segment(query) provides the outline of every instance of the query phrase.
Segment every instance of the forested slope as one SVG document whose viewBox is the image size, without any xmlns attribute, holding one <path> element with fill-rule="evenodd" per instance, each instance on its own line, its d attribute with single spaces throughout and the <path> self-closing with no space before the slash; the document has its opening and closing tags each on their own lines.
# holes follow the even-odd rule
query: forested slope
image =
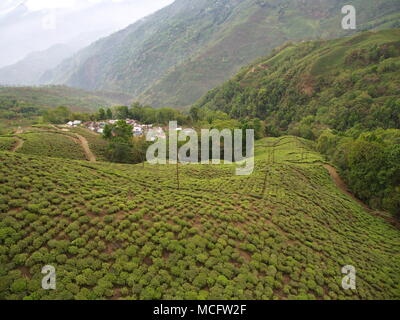
<svg viewBox="0 0 400 320">
<path fill-rule="evenodd" d="M 312 41 L 286 45 L 274 51 L 270 56 L 259 59 L 221 86 L 209 92 L 192 107 L 191 112 L 193 118 L 201 120 L 207 119 L 216 111 L 223 112 L 236 119 L 258 118 L 264 122 L 266 129 L 265 135 L 293 134 L 309 139 L 318 139 L 319 150 L 335 162 L 353 192 L 372 207 L 390 211 L 395 214 L 400 215 L 400 102 L 400 28 L 376 32 L 370 31 L 347 38 L 325 41 Z"/>
<path fill-rule="evenodd" d="M 189 106 L 209 90 L 230 77 L 242 66 L 288 41 L 343 36 L 350 32 L 341 28 L 342 6 L 349 4 L 343 0 L 321 0 L 317 1 L 291 0 L 176 0 L 173 4 L 115 34 L 100 40 L 61 64 L 42 78 L 45 83 L 65 84 L 86 89 L 121 91 L 137 96 L 142 102 L 158 107 L 178 107 Z M 400 5 L 396 0 L 355 0 L 351 3 L 357 8 L 358 31 L 366 29 L 394 27 L 398 24 Z"/>
<path fill-rule="evenodd" d="M 377 32 L 365 32 L 352 37 L 327 41 L 312 41 L 286 45 L 276 50 L 270 56 L 258 59 L 255 63 L 243 69 L 231 80 L 211 91 L 198 101 L 193 109 L 194 115 L 201 109 L 219 110 L 227 113 L 234 118 L 257 117 L 266 121 L 271 134 L 293 133 L 299 134 L 307 138 L 314 138 L 322 128 L 331 128 L 339 130 L 345 130 L 358 126 L 366 129 L 383 128 L 400 128 L 400 28 Z"/>
</svg>

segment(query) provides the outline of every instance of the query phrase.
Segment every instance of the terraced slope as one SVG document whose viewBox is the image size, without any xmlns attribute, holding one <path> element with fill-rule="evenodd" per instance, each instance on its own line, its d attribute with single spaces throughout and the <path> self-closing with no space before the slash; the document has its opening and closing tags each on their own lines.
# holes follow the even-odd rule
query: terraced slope
<svg viewBox="0 0 400 320">
<path fill-rule="evenodd" d="M 106 161 L 106 154 L 108 143 L 101 136 L 83 128 L 65 128 L 52 125 L 38 125 L 31 127 L 27 127 L 17 132 L 16 136 L 8 136 L 0 137 L 0 150 L 5 151 L 11 151 L 31 155 L 38 155 L 42 156 L 80 160 L 87 160 L 92 162 L 101 161 Z"/>
<path fill-rule="evenodd" d="M 175 166 L 136 166 L 54 159 L 0 152 L 0 298 L 13 299 L 118 299 L 359 299 L 399 299 L 400 231 L 381 218 L 369 213 L 337 188 L 322 163 L 322 157 L 310 149 L 306 141 L 290 137 L 258 141 L 255 173 L 247 177 L 233 176 L 234 166 L 189 165 L 180 167 L 181 186 L 178 191 L 175 179 Z M 57 274 L 57 291 L 47 291 L 40 289 L 42 267 L 48 264 L 55 266 Z M 346 291 L 341 288 L 341 267 L 352 264 L 357 270 L 357 291 Z"/>
<path fill-rule="evenodd" d="M 69 130 L 71 131 L 71 132 L 79 135 L 84 138 L 87 142 L 90 150 L 94 155 L 97 161 L 107 161 L 106 155 L 108 144 L 108 142 L 102 138 L 102 136 L 91 131 L 83 128 L 74 128 Z"/>
<path fill-rule="evenodd" d="M 14 137 L 0 137 L 0 150 L 3 151 L 11 151 L 13 148 L 17 143 L 17 139 Z"/>
<path fill-rule="evenodd" d="M 19 138 L 23 140 L 22 146 L 16 150 L 16 152 L 31 155 L 62 158 L 80 160 L 85 160 L 86 156 L 82 147 L 76 137 L 57 133 L 35 131 L 18 135 Z"/>
</svg>

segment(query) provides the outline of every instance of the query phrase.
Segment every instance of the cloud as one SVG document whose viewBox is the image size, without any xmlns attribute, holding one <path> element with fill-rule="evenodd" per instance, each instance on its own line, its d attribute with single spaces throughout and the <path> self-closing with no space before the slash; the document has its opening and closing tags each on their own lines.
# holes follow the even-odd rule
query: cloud
<svg viewBox="0 0 400 320">
<path fill-rule="evenodd" d="M 82 45 L 86 45 L 93 41 L 119 30 L 161 8 L 171 4 L 174 0 L 0 0 L 0 43 L 7 43 L 0 52 L 0 67 L 14 63 L 33 51 L 43 51 L 56 44 L 82 43 Z"/>
<path fill-rule="evenodd" d="M 75 6 L 79 1 L 73 0 L 27 0 L 25 3 L 26 7 L 31 11 L 37 11 L 45 9 L 66 8 L 70 8 Z"/>
<path fill-rule="evenodd" d="M 30 11 L 39 11 L 45 9 L 69 8 L 81 8 L 107 1 L 108 0 L 25 0 L 25 4 Z M 127 0 L 111 0 L 111 2 L 118 3 L 123 2 Z"/>
</svg>

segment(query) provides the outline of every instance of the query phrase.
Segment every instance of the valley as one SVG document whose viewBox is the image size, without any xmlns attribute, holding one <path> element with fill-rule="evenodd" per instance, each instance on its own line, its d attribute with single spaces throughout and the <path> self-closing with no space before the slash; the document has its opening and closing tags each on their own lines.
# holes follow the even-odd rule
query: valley
<svg viewBox="0 0 400 320">
<path fill-rule="evenodd" d="M 36 0 L 14 5 L 13 0 L 0 3 L 0 38 L 19 39 L 27 35 L 12 28 L 24 22 L 33 23 L 32 30 L 47 29 L 32 36 L 32 44 L 53 43 L 53 47 L 29 55 L 13 65 L 4 66 L 17 58 L 9 54 L 15 46 L 30 51 L 20 40 L 3 47 L 0 76 L 0 148 L 0 300 L 131 300 L 133 311 L 148 306 L 146 314 L 154 316 L 189 316 L 196 309 L 204 316 L 234 311 L 234 300 L 251 301 L 240 305 L 247 316 L 257 305 L 270 312 L 271 300 L 400 300 L 400 2 L 396 0 L 315 0 L 172 0 L 142 1 L 80 0 L 73 3 L 40 2 L 41 8 L 30 9 Z M 120 30 L 103 37 L 85 34 L 102 28 L 95 20 L 107 11 L 107 26 L 121 25 Z M 63 46 L 73 40 L 64 38 L 63 30 L 79 30 L 79 38 L 97 39 L 88 46 Z M 57 21 L 63 15 L 76 18 L 73 28 L 70 21 Z M 220 305 L 206 302 L 224 300 Z M 348 8 L 347 25 L 343 23 Z"/>
<path fill-rule="evenodd" d="M 306 2 L 299 0 L 223 0 L 219 1 L 209 0 L 178 0 L 145 19 L 133 24 L 117 33 L 102 39 L 85 48 L 50 71 L 41 81 L 45 84 L 62 84 L 88 90 L 102 90 L 123 92 L 132 95 L 141 103 L 157 107 L 172 107 L 182 109 L 189 107 L 210 90 L 237 73 L 240 69 L 259 57 L 268 54 L 274 49 L 290 41 L 296 42 L 322 38 L 327 39 L 352 35 L 353 31 L 340 29 L 340 22 L 342 18 L 341 8 L 349 2 L 342 0 L 325 0 Z M 353 0 L 352 4 L 358 8 L 358 31 L 387 29 L 398 27 L 400 4 L 395 0 Z"/>
</svg>

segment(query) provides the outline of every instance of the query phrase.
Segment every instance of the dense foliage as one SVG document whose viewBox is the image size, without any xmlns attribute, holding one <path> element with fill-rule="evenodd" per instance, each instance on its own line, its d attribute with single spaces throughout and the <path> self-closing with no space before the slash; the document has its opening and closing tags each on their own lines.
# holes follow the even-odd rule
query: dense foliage
<svg viewBox="0 0 400 320">
<path fill-rule="evenodd" d="M 136 102 L 129 108 L 125 106 L 119 107 L 116 108 L 116 113 L 115 117 L 118 119 L 134 119 L 144 124 L 148 124 L 161 125 L 163 126 L 168 125 L 169 121 L 177 121 L 179 125 L 188 124 L 191 122 L 190 117 L 175 109 L 169 108 L 164 108 L 156 109 L 149 106 L 144 106 Z"/>
<path fill-rule="evenodd" d="M 16 139 L 12 137 L 0 137 L 0 151 L 11 151 L 11 150 L 16 143 Z"/>
<path fill-rule="evenodd" d="M 382 208 L 400 216 L 400 130 L 380 130 L 362 133 L 353 132 L 353 136 L 339 135 L 335 135 L 330 130 L 321 135 L 318 140 L 318 149 L 329 156 L 332 161 L 337 164 L 340 169 L 343 176 L 354 194 L 374 208 Z"/>
<path fill-rule="evenodd" d="M 107 124 L 104 129 L 103 138 L 109 141 L 106 153 L 107 159 L 112 162 L 125 163 L 144 163 L 146 156 L 146 151 L 149 144 L 144 136 L 138 137 L 133 137 L 132 126 L 128 124 L 124 120 L 120 120 L 114 124 Z"/>
<path fill-rule="evenodd" d="M 306 42 L 285 46 L 275 51 L 271 56 L 259 60 L 254 64 L 244 69 L 235 77 L 223 85 L 211 91 L 192 108 L 196 113 L 200 109 L 221 111 L 236 119 L 256 117 L 266 121 L 269 134 L 277 135 L 290 133 L 314 140 L 324 128 L 344 130 L 356 127 L 360 129 L 389 128 L 400 128 L 400 41 L 400 28 L 386 31 L 362 33 L 354 37 L 328 41 Z"/>
</svg>

